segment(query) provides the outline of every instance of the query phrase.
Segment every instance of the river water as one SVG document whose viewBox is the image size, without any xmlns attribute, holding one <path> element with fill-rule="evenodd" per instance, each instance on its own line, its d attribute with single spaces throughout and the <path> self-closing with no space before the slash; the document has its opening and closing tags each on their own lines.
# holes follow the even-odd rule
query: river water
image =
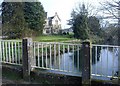
<svg viewBox="0 0 120 86">
<path fill-rule="evenodd" d="M 115 75 L 115 74 L 118 70 L 118 48 L 114 48 L 110 49 L 106 48 L 103 48 L 98 51 L 96 55 L 92 55 L 92 74 L 96 74 L 106 76 L 110 76 Z M 70 53 L 65 53 L 61 55 L 59 56 L 61 57 L 58 57 L 52 58 L 52 65 L 50 65 L 50 58 L 47 58 L 47 65 L 50 69 L 50 67 L 54 69 L 58 69 L 63 71 L 65 72 L 63 72 L 48 70 L 47 71 L 55 73 L 66 74 L 75 76 L 79 76 L 81 73 L 81 67 L 82 63 L 81 65 L 82 62 L 80 58 L 78 60 L 78 57 L 75 57 L 75 53 L 72 53 L 68 52 Z M 103 77 L 99 77 L 93 76 L 93 78 L 110 79 L 110 78 Z"/>
</svg>

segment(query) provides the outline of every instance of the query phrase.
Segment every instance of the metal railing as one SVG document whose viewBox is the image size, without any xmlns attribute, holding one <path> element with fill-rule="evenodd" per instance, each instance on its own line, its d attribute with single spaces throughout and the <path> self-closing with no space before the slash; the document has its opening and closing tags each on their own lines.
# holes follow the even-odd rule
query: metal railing
<svg viewBox="0 0 120 86">
<path fill-rule="evenodd" d="M 67 72 L 76 73 L 81 73 L 79 72 L 80 68 L 80 53 L 79 55 L 81 46 L 80 44 L 73 44 L 65 43 L 51 42 L 47 43 L 49 42 L 33 42 L 33 55 L 35 59 L 35 63 L 37 63 L 33 66 L 31 67 L 46 69 L 54 70 L 59 71 Z"/>
<path fill-rule="evenodd" d="M 93 44 L 92 47 L 92 76 L 103 77 L 105 78 L 103 79 L 108 78 L 118 78 L 118 52 L 120 51 L 118 51 L 120 47 L 119 46 L 105 45 L 97 45 Z"/>
<path fill-rule="evenodd" d="M 10 40 L 0 40 L 0 51 L 1 55 L 0 53 L 1 57 L 1 60 L 0 61 L 3 63 L 7 63 L 11 64 L 20 65 L 22 64 L 22 41 Z"/>
<path fill-rule="evenodd" d="M 64 72 L 78 74 L 80 77 L 80 75 L 82 71 L 82 59 L 81 54 L 82 45 L 80 44 L 65 43 L 51 42 L 32 42 L 32 47 L 33 53 L 32 55 L 34 60 L 34 64 L 32 64 L 32 67 L 35 68 L 47 69 L 49 70 L 62 71 Z M 118 78 L 118 54 L 120 46 L 104 45 L 100 45 L 92 44 L 92 76 L 95 77 L 105 77 L 104 79 L 108 77 L 109 78 Z M 4 63 L 6 63 L 18 65 L 22 65 L 22 51 L 23 53 L 22 45 L 22 41 L 6 40 L 0 40 L 0 61 Z"/>
</svg>

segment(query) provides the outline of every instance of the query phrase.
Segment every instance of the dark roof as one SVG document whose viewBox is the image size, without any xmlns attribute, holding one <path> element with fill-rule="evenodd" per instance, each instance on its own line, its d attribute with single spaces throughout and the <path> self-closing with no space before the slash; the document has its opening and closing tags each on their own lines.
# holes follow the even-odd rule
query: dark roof
<svg viewBox="0 0 120 86">
<path fill-rule="evenodd" d="M 49 20 L 51 20 L 55 17 L 53 15 L 52 17 L 48 17 Z"/>
<path fill-rule="evenodd" d="M 57 14 L 57 12 L 54 16 L 50 17 L 47 18 L 50 20 L 52 20 L 56 15 L 60 21 L 61 21 L 61 20 Z"/>
<path fill-rule="evenodd" d="M 56 16 L 51 16 L 53 17 L 49 17 L 52 19 Z"/>
</svg>

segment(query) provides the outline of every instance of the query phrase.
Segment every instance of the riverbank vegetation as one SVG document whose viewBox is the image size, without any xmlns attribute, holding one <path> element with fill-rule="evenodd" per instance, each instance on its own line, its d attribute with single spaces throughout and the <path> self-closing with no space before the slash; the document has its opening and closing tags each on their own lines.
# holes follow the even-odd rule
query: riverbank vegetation
<svg viewBox="0 0 120 86">
<path fill-rule="evenodd" d="M 77 8 L 73 9 L 73 11 L 71 13 L 72 18 L 69 20 L 68 24 L 72 26 L 71 27 L 72 29 L 73 27 L 74 37 L 78 39 L 84 40 L 88 39 L 91 40 L 92 43 L 101 43 L 103 41 L 104 37 L 104 30 L 101 29 L 100 22 L 99 18 L 91 14 L 90 13 L 90 8 L 92 7 L 88 8 L 87 7 L 85 4 L 79 4 Z"/>
</svg>

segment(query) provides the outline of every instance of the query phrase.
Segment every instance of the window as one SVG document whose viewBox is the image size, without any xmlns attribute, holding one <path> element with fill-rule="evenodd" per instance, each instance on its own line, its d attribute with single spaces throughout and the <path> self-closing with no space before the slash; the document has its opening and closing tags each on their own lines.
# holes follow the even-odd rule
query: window
<svg viewBox="0 0 120 86">
<path fill-rule="evenodd" d="M 58 20 L 55 20 L 55 24 L 58 25 Z"/>
</svg>

